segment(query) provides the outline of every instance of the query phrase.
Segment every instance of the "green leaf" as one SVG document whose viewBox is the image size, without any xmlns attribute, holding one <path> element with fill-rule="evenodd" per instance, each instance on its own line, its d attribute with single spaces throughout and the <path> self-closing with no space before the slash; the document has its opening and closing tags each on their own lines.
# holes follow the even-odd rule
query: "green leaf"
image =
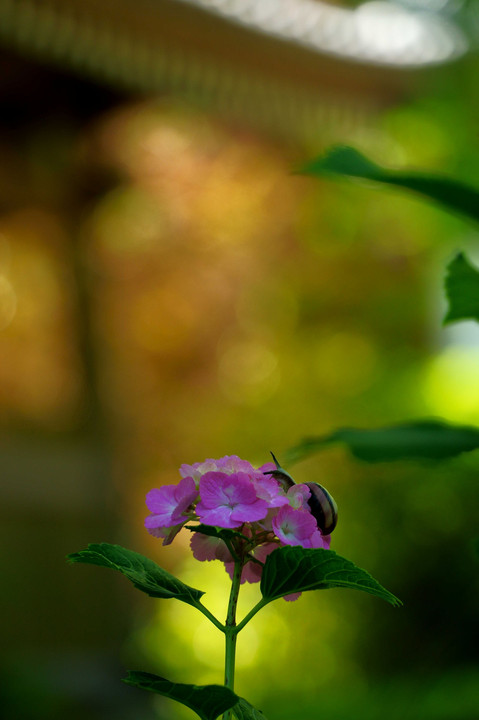
<svg viewBox="0 0 479 720">
<path fill-rule="evenodd" d="M 471 265 L 466 257 L 463 253 L 459 253 L 450 263 L 447 268 L 447 272 L 445 280 L 445 286 L 446 294 L 449 304 L 449 308 L 444 320 L 444 324 L 450 323 L 460 320 L 473 319 L 479 322 L 479 272 L 475 267 Z"/>
<path fill-rule="evenodd" d="M 402 605 L 401 601 L 379 584 L 370 574 L 356 566 L 350 561 L 338 555 L 334 551 L 322 549 L 307 549 L 297 546 L 285 546 L 273 551 L 267 558 L 263 572 L 260 587 L 264 600 L 270 602 L 285 595 L 312 590 L 319 590 L 340 587 L 359 590 L 372 594 L 385 600 L 395 606 Z"/>
<path fill-rule="evenodd" d="M 224 541 L 228 541 L 232 540 L 236 537 L 249 541 L 251 539 L 236 530 L 222 528 L 201 524 L 194 526 L 185 526 L 186 529 L 192 532 L 197 532 L 208 536 L 220 538 Z"/>
<path fill-rule="evenodd" d="M 339 175 L 354 178 L 358 178 L 411 190 L 439 203 L 446 208 L 479 222 L 479 190 L 450 178 L 428 173 L 409 171 L 397 171 L 384 168 L 373 162 L 353 148 L 346 146 L 335 146 L 319 157 L 304 165 L 298 172 L 306 175 L 319 176 Z"/>
<path fill-rule="evenodd" d="M 195 607 L 204 593 L 186 585 L 154 562 L 140 554 L 117 545 L 113 545 L 106 543 L 99 544 L 90 544 L 87 549 L 67 556 L 70 562 L 91 564 L 117 570 L 130 580 L 135 587 L 152 597 L 161 598 L 175 598 Z"/>
<path fill-rule="evenodd" d="M 234 717 L 238 720 L 267 720 L 266 716 L 259 710 L 253 707 L 252 705 L 242 698 L 240 698 L 238 703 L 232 708 Z"/>
<path fill-rule="evenodd" d="M 419 459 L 440 460 L 453 457 L 465 452 L 469 452 L 479 448 L 479 429 L 472 426 L 451 425 L 441 420 L 424 420 L 378 429 L 361 429 L 347 428 L 339 429 L 327 436 L 306 438 L 296 446 L 287 451 L 286 456 L 289 463 L 296 462 L 324 449 L 329 444 L 340 442 L 346 444 L 355 458 L 369 462 L 383 462 L 410 459 Z"/>
<path fill-rule="evenodd" d="M 127 677 L 123 679 L 124 683 L 149 691 L 156 693 L 179 702 L 193 710 L 203 720 L 214 720 L 220 715 L 235 705 L 239 699 L 235 693 L 225 686 L 217 685 L 211 685 L 201 686 L 175 683 L 156 675 L 140 671 L 129 671 Z"/>
</svg>

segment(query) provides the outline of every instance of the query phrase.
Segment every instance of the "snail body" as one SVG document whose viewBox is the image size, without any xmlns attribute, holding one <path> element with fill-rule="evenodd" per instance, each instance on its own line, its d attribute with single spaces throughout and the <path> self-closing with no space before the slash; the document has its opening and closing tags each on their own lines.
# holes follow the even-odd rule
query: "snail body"
<svg viewBox="0 0 479 720">
<path fill-rule="evenodd" d="M 310 508 L 311 513 L 316 520 L 320 531 L 324 535 L 329 535 L 335 528 L 337 524 L 338 512 L 336 503 L 330 493 L 321 484 L 314 482 L 307 482 L 303 483 L 310 491 L 310 496 L 307 502 Z M 273 453 L 271 453 L 276 466 L 275 470 L 264 472 L 277 479 L 286 491 L 296 484 L 292 476 L 283 469 L 279 464 Z"/>
</svg>

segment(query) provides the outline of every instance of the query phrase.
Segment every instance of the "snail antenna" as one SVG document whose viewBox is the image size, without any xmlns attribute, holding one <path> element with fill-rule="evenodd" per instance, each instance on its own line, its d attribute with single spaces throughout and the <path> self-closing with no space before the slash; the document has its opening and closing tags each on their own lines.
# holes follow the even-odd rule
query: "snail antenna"
<svg viewBox="0 0 479 720">
<path fill-rule="evenodd" d="M 270 453 L 272 457 L 277 469 L 280 469 L 281 467 L 277 459 L 272 451 L 270 451 Z"/>
</svg>

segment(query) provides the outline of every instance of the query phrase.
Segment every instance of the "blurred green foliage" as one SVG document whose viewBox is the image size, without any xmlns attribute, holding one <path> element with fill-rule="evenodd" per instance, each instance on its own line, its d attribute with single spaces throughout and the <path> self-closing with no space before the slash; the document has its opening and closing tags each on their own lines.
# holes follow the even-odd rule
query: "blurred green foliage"
<svg viewBox="0 0 479 720">
<path fill-rule="evenodd" d="M 353 148 L 344 146 L 330 148 L 325 155 L 308 162 L 299 169 L 302 174 L 319 177 L 324 176 L 343 176 L 356 179 L 364 180 L 409 190 L 418 194 L 443 206 L 447 209 L 461 214 L 475 221 L 479 221 L 479 191 L 463 183 L 459 179 L 407 170 L 398 171 L 384 168 L 376 164 Z"/>
</svg>

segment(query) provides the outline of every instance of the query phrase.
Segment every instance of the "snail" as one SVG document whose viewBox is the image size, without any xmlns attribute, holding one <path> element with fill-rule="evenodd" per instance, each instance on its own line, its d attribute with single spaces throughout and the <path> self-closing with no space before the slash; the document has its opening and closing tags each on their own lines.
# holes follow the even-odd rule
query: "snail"
<svg viewBox="0 0 479 720">
<path fill-rule="evenodd" d="M 336 527 L 338 515 L 337 506 L 333 498 L 327 490 L 317 482 L 305 482 L 304 485 L 309 488 L 311 494 L 308 502 L 311 513 L 316 520 L 319 528 L 323 535 L 329 535 Z M 265 475 L 270 475 L 279 481 L 283 488 L 287 490 L 296 484 L 293 478 L 280 465 L 273 453 L 270 452 L 277 469 L 264 472 Z"/>
</svg>

